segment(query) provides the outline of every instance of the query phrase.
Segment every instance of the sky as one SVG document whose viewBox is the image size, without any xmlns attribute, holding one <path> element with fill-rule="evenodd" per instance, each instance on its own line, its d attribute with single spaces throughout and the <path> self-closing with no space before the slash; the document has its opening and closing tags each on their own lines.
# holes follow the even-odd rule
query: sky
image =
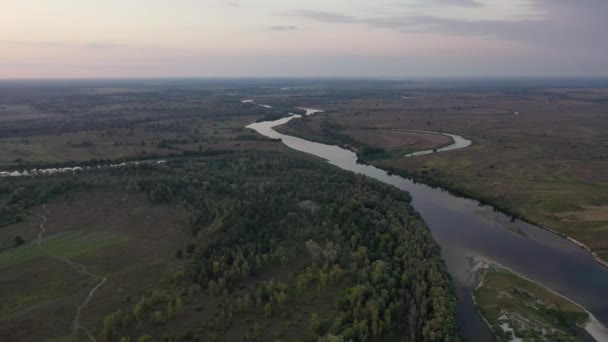
<svg viewBox="0 0 608 342">
<path fill-rule="evenodd" d="M 608 0 L 102 0 L 1 0 L 0 5 L 0 78 L 120 78 L 143 77 L 370 77 L 393 78 L 424 77 L 608 77 Z"/>
</svg>

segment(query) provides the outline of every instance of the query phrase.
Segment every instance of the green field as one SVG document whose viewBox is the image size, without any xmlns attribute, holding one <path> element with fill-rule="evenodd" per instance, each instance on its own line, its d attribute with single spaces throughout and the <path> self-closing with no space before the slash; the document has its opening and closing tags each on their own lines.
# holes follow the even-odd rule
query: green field
<svg viewBox="0 0 608 342">
<path fill-rule="evenodd" d="M 97 250 L 111 245 L 123 243 L 130 239 L 126 236 L 122 236 L 111 232 L 95 231 L 91 232 L 84 230 L 79 231 L 70 231 L 53 234 L 43 240 L 41 245 L 35 240 L 22 246 L 0 253 L 0 269 L 16 265 L 34 259 L 43 257 L 56 258 L 72 258 L 84 254 L 93 252 Z"/>
</svg>

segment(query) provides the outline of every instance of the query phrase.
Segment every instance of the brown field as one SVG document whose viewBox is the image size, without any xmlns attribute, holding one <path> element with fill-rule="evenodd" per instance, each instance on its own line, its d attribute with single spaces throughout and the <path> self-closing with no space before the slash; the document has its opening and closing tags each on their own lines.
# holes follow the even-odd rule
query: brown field
<svg viewBox="0 0 608 342">
<path fill-rule="evenodd" d="M 444 135 L 420 132 L 413 132 L 404 130 L 384 129 L 376 129 L 372 130 L 345 130 L 344 133 L 367 145 L 374 146 L 380 146 L 389 151 L 409 149 L 423 149 L 421 150 L 431 149 L 451 143 L 451 139 Z"/>
</svg>

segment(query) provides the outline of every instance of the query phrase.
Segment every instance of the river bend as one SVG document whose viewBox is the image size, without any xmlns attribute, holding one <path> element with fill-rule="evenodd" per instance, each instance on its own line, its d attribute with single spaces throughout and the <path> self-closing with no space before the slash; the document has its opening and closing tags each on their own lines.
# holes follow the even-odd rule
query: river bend
<svg viewBox="0 0 608 342">
<path fill-rule="evenodd" d="M 442 255 L 454 280 L 459 302 L 459 319 L 462 333 L 468 341 L 494 341 L 491 333 L 474 306 L 471 294 L 477 283 L 477 272 L 480 260 L 487 260 L 504 266 L 574 301 L 585 308 L 596 318 L 596 339 L 603 340 L 608 334 L 604 328 L 608 323 L 608 269 L 596 262 L 591 254 L 577 245 L 542 228 L 512 219 L 488 206 L 483 206 L 477 201 L 456 196 L 447 191 L 422 184 L 387 172 L 376 167 L 357 163 L 358 157 L 353 151 L 334 146 L 310 141 L 276 132 L 273 128 L 302 116 L 294 115 L 277 120 L 250 124 L 246 126 L 269 138 L 280 139 L 287 147 L 323 158 L 329 163 L 346 170 L 365 175 L 411 193 L 413 207 L 419 212 L 442 249 Z M 306 116 L 323 111 L 306 108 Z"/>
</svg>

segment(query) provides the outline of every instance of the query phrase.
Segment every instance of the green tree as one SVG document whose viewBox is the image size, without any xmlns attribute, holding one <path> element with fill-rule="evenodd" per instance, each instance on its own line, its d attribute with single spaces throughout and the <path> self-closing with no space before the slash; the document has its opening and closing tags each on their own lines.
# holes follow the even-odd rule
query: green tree
<svg viewBox="0 0 608 342">
<path fill-rule="evenodd" d="M 23 245 L 25 242 L 21 236 L 16 236 L 14 240 L 15 242 L 15 246 L 17 247 Z"/>
<path fill-rule="evenodd" d="M 178 315 L 183 313 L 184 307 L 183 301 L 181 297 L 181 296 L 178 295 L 175 300 L 175 314 L 177 314 Z"/>
<path fill-rule="evenodd" d="M 174 307 L 172 302 L 169 302 L 167 305 L 167 319 L 172 319 L 174 317 L 175 313 Z"/>
<path fill-rule="evenodd" d="M 147 335 L 143 335 L 143 336 L 138 337 L 137 342 L 152 342 L 153 340 L 151 336 Z"/>
<path fill-rule="evenodd" d="M 310 315 L 310 327 L 311 331 L 315 334 L 319 334 L 320 326 L 321 326 L 321 322 L 319 318 L 318 314 L 314 313 Z"/>
</svg>

